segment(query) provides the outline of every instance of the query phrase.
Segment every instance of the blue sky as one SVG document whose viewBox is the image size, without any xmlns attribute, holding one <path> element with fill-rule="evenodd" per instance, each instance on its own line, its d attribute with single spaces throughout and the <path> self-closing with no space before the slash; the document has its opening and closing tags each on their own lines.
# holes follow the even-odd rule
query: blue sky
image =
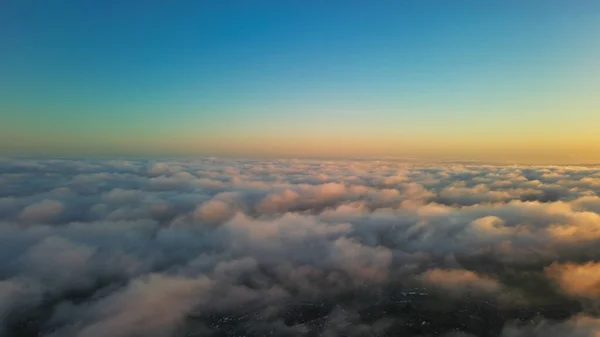
<svg viewBox="0 0 600 337">
<path fill-rule="evenodd" d="M 562 126 L 573 132 L 593 132 L 585 126 L 598 121 L 596 93 L 600 34 L 600 3 L 596 1 L 182 1 L 60 1 L 9 1 L 0 4 L 0 86 L 0 113 L 6 116 L 4 139 L 10 141 L 12 150 L 41 149 L 52 143 L 55 150 L 71 151 L 64 144 L 79 143 L 83 152 L 112 148 L 110 137 L 117 139 L 131 151 L 141 151 L 160 143 L 163 152 L 184 148 L 191 153 L 230 151 L 251 154 L 274 142 L 295 144 L 309 137 L 326 142 L 345 141 L 359 134 L 380 149 L 398 140 L 398 148 L 429 139 L 434 144 L 444 137 L 464 146 L 466 136 L 496 145 L 507 132 L 551 136 Z M 341 143 L 330 147 L 333 155 L 345 145 Z M 236 145 L 262 139 L 248 148 Z"/>
</svg>

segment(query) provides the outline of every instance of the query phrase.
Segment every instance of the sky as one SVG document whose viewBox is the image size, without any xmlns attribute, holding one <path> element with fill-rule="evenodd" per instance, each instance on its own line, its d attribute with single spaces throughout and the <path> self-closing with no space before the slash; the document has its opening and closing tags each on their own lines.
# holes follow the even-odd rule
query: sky
<svg viewBox="0 0 600 337">
<path fill-rule="evenodd" d="M 243 1 L 77 1 L 5 0 L 0 3 L 0 154 L 70 155 L 300 157 L 400 157 L 446 159 L 469 159 L 541 163 L 600 163 L 600 2 L 591 0 L 421 1 L 299 1 L 285 0 Z"/>
</svg>

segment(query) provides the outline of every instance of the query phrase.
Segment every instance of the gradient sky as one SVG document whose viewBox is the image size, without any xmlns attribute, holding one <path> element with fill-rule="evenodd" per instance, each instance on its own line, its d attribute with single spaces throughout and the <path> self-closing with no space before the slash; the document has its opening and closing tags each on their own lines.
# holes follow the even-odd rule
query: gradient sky
<svg viewBox="0 0 600 337">
<path fill-rule="evenodd" d="M 473 159 L 567 163 L 600 162 L 600 1 L 529 0 L 300 1 L 285 0 L 261 1 L 157 1 L 5 0 L 0 2 L 0 152 L 8 154 L 115 155 L 228 155 L 255 156 L 403 156 L 448 159 Z"/>
</svg>

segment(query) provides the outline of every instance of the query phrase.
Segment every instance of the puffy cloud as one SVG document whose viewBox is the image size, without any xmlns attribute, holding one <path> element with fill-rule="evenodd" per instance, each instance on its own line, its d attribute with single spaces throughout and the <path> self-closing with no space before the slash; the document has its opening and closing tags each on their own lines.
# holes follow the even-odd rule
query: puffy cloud
<svg viewBox="0 0 600 337">
<path fill-rule="evenodd" d="M 13 312 L 28 306 L 32 306 L 39 303 L 41 300 L 42 290 L 41 285 L 32 282 L 25 279 L 11 279 L 0 281 L 0 322 L 5 322 L 8 315 Z M 3 331 L 0 328 L 0 333 Z"/>
<path fill-rule="evenodd" d="M 148 175 L 151 177 L 157 177 L 163 175 L 169 175 L 177 173 L 181 171 L 181 167 L 180 167 L 176 165 L 171 165 L 168 163 L 162 162 L 158 162 L 153 164 L 148 167 Z"/>
<path fill-rule="evenodd" d="M 392 254 L 390 250 L 384 247 L 371 247 L 365 246 L 355 241 L 341 237 L 333 243 L 333 250 L 331 258 L 334 266 L 338 266 L 347 272 L 358 282 L 371 281 L 387 281 L 388 271 L 392 261 Z"/>
<path fill-rule="evenodd" d="M 186 316 L 195 306 L 203 302 L 211 288 L 212 282 L 206 278 L 193 279 L 181 277 L 152 274 L 148 276 L 134 280 L 126 288 L 96 302 L 89 306 L 77 306 L 68 311 L 80 318 L 85 324 L 66 327 L 64 332 L 59 330 L 56 335 L 64 334 L 85 337 L 96 337 L 109 335 L 126 337 L 135 335 L 152 336 L 169 336 L 183 323 Z M 67 315 L 63 310 L 62 315 Z"/>
<path fill-rule="evenodd" d="M 300 199 L 300 194 L 293 190 L 289 189 L 285 189 L 284 191 L 271 193 L 265 197 L 259 205 L 257 209 L 263 213 L 273 213 L 286 211 L 293 206 L 296 201 Z"/>
<path fill-rule="evenodd" d="M 490 317 L 490 334 L 506 336 L 593 336 L 597 331 L 600 242 L 600 209 L 599 186 L 600 168 L 547 166 L 535 167 L 481 165 L 472 163 L 421 163 L 392 160 L 245 160 L 204 158 L 159 162 L 107 160 L 0 159 L 0 328 L 7 337 L 25 330 L 56 337 L 79 336 L 149 336 L 238 334 L 251 336 L 364 335 L 436 335 L 457 330 L 476 336 L 481 334 L 483 317 Z M 457 308 L 450 314 L 435 311 L 449 307 Z M 560 316 L 547 306 L 565 308 Z M 422 302 L 408 294 L 427 294 Z M 512 320 L 526 316 L 528 324 Z"/>
<path fill-rule="evenodd" d="M 205 222 L 209 224 L 219 224 L 227 220 L 233 216 L 235 211 L 232 206 L 225 202 L 218 200 L 209 200 L 196 208 L 194 212 L 194 218 L 198 219 Z"/>
<path fill-rule="evenodd" d="M 114 203 L 118 204 L 127 203 L 135 200 L 139 197 L 141 193 L 136 190 L 128 190 L 120 188 L 115 188 L 104 195 L 103 199 L 109 203 Z"/>
<path fill-rule="evenodd" d="M 53 200 L 49 200 L 45 199 L 37 203 L 29 205 L 23 209 L 19 216 L 21 220 L 29 223 L 34 222 L 42 223 L 54 220 L 63 212 L 63 206 L 60 202 Z"/>
<path fill-rule="evenodd" d="M 489 277 L 481 275 L 471 271 L 465 270 L 430 269 L 419 277 L 426 285 L 438 288 L 444 291 L 450 292 L 462 296 L 469 292 L 478 293 L 491 293 L 499 291 L 501 289 L 501 285 L 495 280 Z"/>
<path fill-rule="evenodd" d="M 569 295 L 581 298 L 600 298 L 600 263 L 593 262 L 589 262 L 584 264 L 567 263 L 563 264 L 557 263 L 551 265 L 546 268 L 545 271 L 549 278 L 556 282 L 562 291 Z"/>
<path fill-rule="evenodd" d="M 66 290 L 77 289 L 89 286 L 88 283 L 95 281 L 95 276 L 87 275 L 90 264 L 90 260 L 94 253 L 94 248 L 82 244 L 74 243 L 64 238 L 53 236 L 46 238 L 42 241 L 29 249 L 22 259 L 23 274 L 31 278 L 39 280 L 46 286 L 51 289 Z"/>
</svg>

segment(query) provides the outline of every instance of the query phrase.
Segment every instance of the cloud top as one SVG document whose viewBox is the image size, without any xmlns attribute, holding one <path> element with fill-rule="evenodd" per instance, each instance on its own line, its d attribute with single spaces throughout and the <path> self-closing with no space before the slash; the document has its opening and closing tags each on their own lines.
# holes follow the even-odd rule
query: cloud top
<svg viewBox="0 0 600 337">
<path fill-rule="evenodd" d="M 424 310 L 415 296 L 426 296 L 430 303 L 453 303 L 454 307 L 482 301 L 504 319 L 489 328 L 504 336 L 583 336 L 600 333 L 597 322 L 600 276 L 600 183 L 600 168 L 556 166 L 494 166 L 451 163 L 423 164 L 386 160 L 369 161 L 249 160 L 202 158 L 171 161 L 69 160 L 3 159 L 0 163 L 0 333 L 10 337 L 19 331 L 56 337 L 217 335 L 226 331 L 254 336 L 365 335 L 397 332 L 409 336 L 453 331 L 442 318 L 414 322 L 410 312 Z M 393 301 L 396 309 L 413 302 L 413 311 L 403 311 L 394 320 L 377 310 Z M 530 309 L 540 314 L 525 325 L 511 313 Z M 472 324 L 458 329 L 476 336 L 483 331 Z M 565 314 L 556 314 L 552 306 L 567 308 Z"/>
</svg>

